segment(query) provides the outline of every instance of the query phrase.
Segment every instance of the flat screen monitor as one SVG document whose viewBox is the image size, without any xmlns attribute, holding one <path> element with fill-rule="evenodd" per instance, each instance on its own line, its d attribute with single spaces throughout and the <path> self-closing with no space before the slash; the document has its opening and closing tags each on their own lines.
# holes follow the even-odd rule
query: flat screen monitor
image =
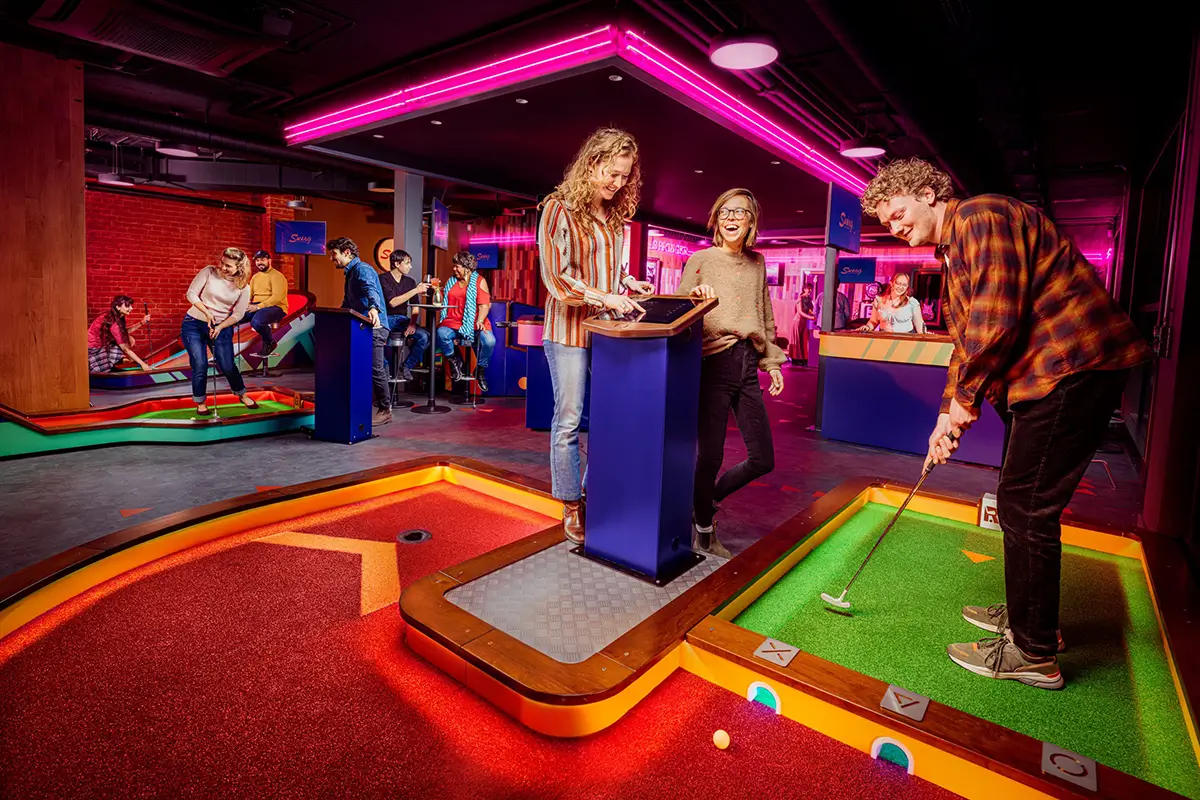
<svg viewBox="0 0 1200 800">
<path fill-rule="evenodd" d="M 695 307 L 693 302 L 685 298 L 663 298 L 641 299 L 635 297 L 634 299 L 644 309 L 644 313 L 636 311 L 623 316 L 613 315 L 609 318 L 616 320 L 645 323 L 668 324 L 676 321 Z"/>
<path fill-rule="evenodd" d="M 443 250 L 449 250 L 449 212 L 447 207 L 436 198 L 432 198 L 432 243 L 434 247 Z"/>
<path fill-rule="evenodd" d="M 777 286 L 782 284 L 782 279 L 784 267 L 784 263 L 776 263 L 774 264 L 766 264 L 766 282 L 768 286 Z"/>
</svg>

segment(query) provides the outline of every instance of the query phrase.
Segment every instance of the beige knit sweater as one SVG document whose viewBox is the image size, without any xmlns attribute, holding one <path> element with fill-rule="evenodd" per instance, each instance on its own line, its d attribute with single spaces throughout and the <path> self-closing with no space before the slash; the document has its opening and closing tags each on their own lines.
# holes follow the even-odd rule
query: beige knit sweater
<svg viewBox="0 0 1200 800">
<path fill-rule="evenodd" d="M 776 329 L 772 306 L 767 287 L 763 255 L 751 250 L 735 256 L 714 246 L 694 253 L 685 265 L 677 294 L 687 294 L 698 285 L 707 284 L 714 289 L 720 304 L 704 317 L 704 339 L 702 353 L 706 356 L 721 352 L 733 346 L 740 340 L 749 339 L 760 354 L 759 369 L 765 371 L 777 368 L 785 362 L 787 356 L 775 343 Z"/>
</svg>

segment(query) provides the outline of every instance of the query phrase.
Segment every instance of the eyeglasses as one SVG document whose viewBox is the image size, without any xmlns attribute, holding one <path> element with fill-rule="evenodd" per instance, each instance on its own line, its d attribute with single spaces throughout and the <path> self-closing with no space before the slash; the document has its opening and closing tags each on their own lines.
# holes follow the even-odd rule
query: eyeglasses
<svg viewBox="0 0 1200 800">
<path fill-rule="evenodd" d="M 753 212 L 748 209 L 742 208 L 721 208 L 718 212 L 718 219 L 723 220 L 731 218 L 739 221 L 749 218 L 753 218 Z"/>
</svg>

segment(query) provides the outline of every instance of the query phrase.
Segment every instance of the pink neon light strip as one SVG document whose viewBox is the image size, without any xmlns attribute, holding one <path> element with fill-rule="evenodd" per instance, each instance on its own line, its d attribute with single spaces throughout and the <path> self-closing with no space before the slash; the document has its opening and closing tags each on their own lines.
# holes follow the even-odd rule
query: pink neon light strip
<svg viewBox="0 0 1200 800">
<path fill-rule="evenodd" d="M 421 84 L 396 91 L 368 101 L 285 127 L 285 132 L 307 127 L 312 124 L 337 116 L 398 97 L 407 92 L 413 92 L 459 78 L 468 76 L 490 68 L 500 66 L 559 47 L 592 37 L 598 34 L 607 33 L 611 28 L 611 24 L 575 37 L 557 42 L 468 70 Z"/>
<path fill-rule="evenodd" d="M 616 48 L 610 25 L 590 33 L 559 42 L 451 76 L 411 87 L 287 128 L 286 138 L 293 144 L 328 135 L 394 116 L 403 108 L 405 112 L 412 111 L 470 96 L 476 93 L 503 87 L 544 74 L 551 74 L 614 55 Z M 442 86 L 434 91 L 421 91 L 467 75 L 475 75 L 472 80 Z M 498 65 L 508 65 L 507 69 L 496 71 Z M 583 41 L 599 39 L 574 48 Z M 389 100 L 395 100 L 387 105 L 378 105 Z"/>
<path fill-rule="evenodd" d="M 527 245 L 536 243 L 536 236 L 532 234 L 528 235 L 496 236 L 473 237 L 469 240 L 471 245 L 491 244 L 514 245 Z"/>
<path fill-rule="evenodd" d="M 863 192 L 865 183 L 786 130 L 782 128 L 639 35 L 626 31 L 622 38 L 622 56 L 633 63 L 625 54 L 630 52 L 658 68 L 647 71 L 652 73 L 665 73 L 675 80 L 667 80 L 660 74 L 655 75 L 696 100 L 715 101 L 723 116 L 744 129 L 749 128 L 759 136 L 783 148 L 788 152 L 816 164 L 825 174 L 852 191 Z M 676 67 L 671 67 L 628 41 L 640 42 Z"/>
<path fill-rule="evenodd" d="M 510 85 L 541 75 L 549 74 L 616 55 L 653 75 L 692 99 L 707 104 L 744 132 L 780 149 L 818 174 L 852 191 L 861 192 L 866 188 L 864 181 L 787 130 L 778 125 L 641 36 L 629 31 L 616 31 L 609 25 L 583 34 L 428 82 L 389 93 L 380 97 L 288 126 L 285 130 L 290 145 L 349 130 L 377 121 Z M 468 76 L 473 79 L 453 83 Z M 435 91 L 422 91 L 436 86 Z"/>
</svg>

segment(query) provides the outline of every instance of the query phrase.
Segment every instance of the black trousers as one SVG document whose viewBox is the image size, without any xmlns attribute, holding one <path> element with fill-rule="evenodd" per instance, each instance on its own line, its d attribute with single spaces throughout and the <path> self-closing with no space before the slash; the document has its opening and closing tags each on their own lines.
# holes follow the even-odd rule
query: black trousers
<svg viewBox="0 0 1200 800">
<path fill-rule="evenodd" d="M 1026 653 L 1040 657 L 1054 656 L 1057 650 L 1061 565 L 1061 516 L 1100 445 L 1127 378 L 1128 371 L 1091 371 L 1068 376 L 1042 399 L 1014 404 L 1005 415 L 1007 440 L 997 495 L 997 507 L 1004 545 L 1006 597 L 1013 640 Z"/>
<path fill-rule="evenodd" d="M 391 406 L 387 383 L 388 377 L 385 358 L 385 346 L 390 334 L 389 328 L 384 327 L 373 328 L 373 352 L 372 377 L 374 404 L 379 410 L 389 410 Z"/>
<path fill-rule="evenodd" d="M 702 526 L 711 525 L 717 503 L 753 480 L 770 472 L 774 466 L 774 453 L 770 428 L 758 377 L 759 354 L 748 341 L 742 340 L 731 349 L 703 358 L 701 369 L 698 433 L 698 455 L 694 487 L 694 514 L 696 522 Z M 727 471 L 717 479 L 723 460 L 728 418 L 732 409 L 747 449 L 747 459 Z"/>
</svg>

